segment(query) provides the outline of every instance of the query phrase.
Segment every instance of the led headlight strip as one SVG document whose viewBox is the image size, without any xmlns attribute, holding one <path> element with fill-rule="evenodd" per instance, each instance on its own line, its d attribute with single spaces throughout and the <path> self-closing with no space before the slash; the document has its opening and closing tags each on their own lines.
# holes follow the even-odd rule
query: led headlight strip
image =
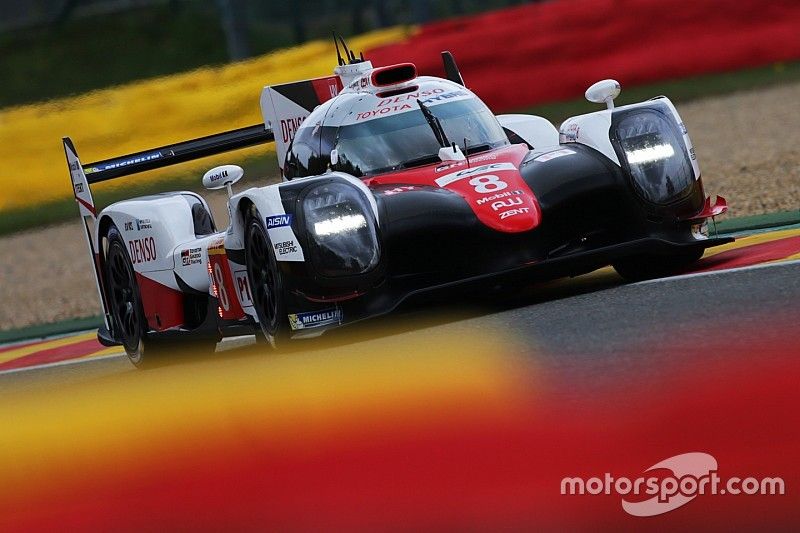
<svg viewBox="0 0 800 533">
<path fill-rule="evenodd" d="M 317 236 L 326 236 L 348 232 L 367 227 L 367 219 L 361 214 L 353 214 L 351 215 L 345 215 L 327 219 L 314 223 L 314 231 Z"/>
<path fill-rule="evenodd" d="M 660 144 L 630 151 L 626 151 L 626 155 L 629 165 L 652 163 L 650 162 L 660 161 L 672 157 L 675 153 L 674 149 L 671 144 Z"/>
</svg>

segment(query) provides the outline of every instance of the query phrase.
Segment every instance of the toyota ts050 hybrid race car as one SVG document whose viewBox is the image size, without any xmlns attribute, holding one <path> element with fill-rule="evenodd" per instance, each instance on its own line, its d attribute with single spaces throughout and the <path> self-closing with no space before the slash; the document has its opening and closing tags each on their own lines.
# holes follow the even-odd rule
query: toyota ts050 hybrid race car
<svg viewBox="0 0 800 533">
<path fill-rule="evenodd" d="M 587 90 L 586 98 L 607 108 L 566 120 L 558 130 L 544 118 L 525 115 L 496 115 L 466 86 L 451 54 L 443 52 L 446 79 L 418 75 L 413 63 L 376 67 L 348 50 L 344 42 L 333 76 L 265 87 L 259 99 L 264 123 L 103 161 L 81 165 L 71 139 L 63 139 L 74 192 L 85 227 L 105 319 L 98 336 L 103 345 L 122 345 L 135 365 L 153 362 L 178 335 L 213 344 L 223 336 L 259 331 L 276 347 L 293 338 L 316 336 L 330 328 L 383 314 L 416 293 L 467 283 L 520 283 L 576 275 L 612 264 L 623 277 L 634 280 L 669 274 L 699 259 L 705 249 L 731 240 L 708 236 L 706 220 L 725 211 L 725 200 L 705 197 L 693 146 L 679 114 L 666 96 L 616 108 L 613 103 L 621 88 L 614 80 L 599 81 Z M 214 168 L 202 177 L 205 188 L 228 190 L 228 227 L 220 232 L 203 197 L 191 192 L 164 193 L 117 202 L 97 213 L 89 185 L 226 151 L 274 141 L 284 181 L 235 193 L 231 188 L 244 174 L 234 164 Z"/>
</svg>

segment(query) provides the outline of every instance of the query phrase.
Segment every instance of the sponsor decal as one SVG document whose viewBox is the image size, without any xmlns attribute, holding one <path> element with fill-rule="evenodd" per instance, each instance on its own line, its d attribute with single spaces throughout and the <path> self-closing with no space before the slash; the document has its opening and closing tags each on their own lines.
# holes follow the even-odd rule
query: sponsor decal
<svg viewBox="0 0 800 533">
<path fill-rule="evenodd" d="M 690 156 L 691 160 L 696 160 L 696 153 L 694 147 L 692 147 L 689 151 Z"/>
<path fill-rule="evenodd" d="M 155 261 L 157 258 L 157 252 L 155 242 L 153 237 L 147 237 L 142 239 L 131 239 L 128 243 L 131 260 L 133 264 L 137 264 Z"/>
<path fill-rule="evenodd" d="M 280 124 L 283 143 L 287 144 L 293 140 L 295 133 L 307 116 L 301 116 L 287 119 L 281 119 Z"/>
<path fill-rule="evenodd" d="M 299 330 L 308 328 L 319 327 L 334 324 L 340 324 L 342 320 L 342 311 L 338 308 L 325 309 L 327 310 L 292 314 L 288 315 L 290 326 L 293 330 Z"/>
<path fill-rule="evenodd" d="M 504 200 L 499 200 L 492 203 L 491 206 L 494 211 L 497 211 L 504 208 L 523 204 L 523 199 L 520 197 L 514 197 Z"/>
<path fill-rule="evenodd" d="M 267 229 L 288 226 L 290 226 L 292 222 L 293 216 L 292 214 L 282 214 L 266 217 L 266 223 Z"/>
<path fill-rule="evenodd" d="M 356 120 L 362 120 L 376 117 L 380 115 L 390 114 L 390 113 L 403 111 L 412 109 L 412 106 L 409 104 L 402 104 L 389 107 L 383 107 L 378 109 L 361 112 L 356 115 Z"/>
<path fill-rule="evenodd" d="M 84 190 L 83 184 L 81 183 L 76 183 L 74 186 L 75 192 L 78 193 L 82 193 Z"/>
<path fill-rule="evenodd" d="M 101 167 L 96 167 L 85 169 L 87 173 L 97 172 L 126 166 L 158 159 L 163 157 L 161 152 L 155 152 L 150 154 L 146 154 L 138 157 L 108 163 Z"/>
<path fill-rule="evenodd" d="M 514 209 L 500 213 L 500 219 L 502 220 L 510 217 L 528 213 L 530 210 L 530 208 L 525 207 L 521 208 Z"/>
<path fill-rule="evenodd" d="M 277 255 L 281 256 L 293 253 L 297 253 L 299 248 L 298 244 L 293 240 L 289 240 L 287 241 L 278 242 L 274 244 L 274 249 Z"/>
<path fill-rule="evenodd" d="M 428 104 L 459 97 L 464 96 L 469 96 L 466 92 L 462 90 L 458 90 L 448 93 L 438 94 L 438 95 L 428 98 L 425 100 L 419 100 L 424 104 Z"/>
<path fill-rule="evenodd" d="M 563 156 L 573 155 L 577 152 L 569 149 L 561 149 L 541 155 L 535 158 L 534 161 L 539 162 L 545 162 Z"/>
<path fill-rule="evenodd" d="M 576 142 L 579 137 L 580 125 L 573 123 L 561 132 L 563 138 L 560 142 Z"/>
<path fill-rule="evenodd" d="M 464 161 L 459 161 L 455 162 L 441 165 L 435 168 L 436 173 L 451 169 L 459 166 L 463 166 L 467 163 Z M 469 161 L 473 161 L 471 157 Z"/>
<path fill-rule="evenodd" d="M 497 158 L 499 154 L 493 153 L 488 153 L 490 154 L 486 154 L 474 156 L 470 156 L 469 159 L 471 163 L 482 162 L 482 161 L 493 160 Z"/>
<path fill-rule="evenodd" d="M 366 88 L 368 84 L 368 80 L 366 77 L 362 77 L 360 81 L 360 87 L 362 88 Z"/>
<path fill-rule="evenodd" d="M 69 169 L 72 171 L 76 171 L 80 168 L 79 165 L 78 161 L 77 160 L 69 163 Z"/>
<path fill-rule="evenodd" d="M 151 229 L 152 225 L 150 219 L 136 219 L 136 224 L 138 232 L 139 231 L 146 229 Z"/>
<path fill-rule="evenodd" d="M 490 202 L 504 198 L 523 194 L 523 190 L 516 190 L 512 191 L 508 191 L 477 199 L 477 205 L 482 205 L 488 202 Z"/>
<path fill-rule="evenodd" d="M 212 175 L 209 178 L 209 182 L 213 183 L 221 179 L 228 177 L 228 171 L 226 170 L 222 170 L 222 171 Z"/>
<path fill-rule="evenodd" d="M 195 248 L 185 249 L 181 251 L 181 261 L 183 266 L 187 266 L 195 264 L 198 264 L 202 262 L 201 253 L 201 248 Z"/>
<path fill-rule="evenodd" d="M 133 221 L 126 221 L 124 224 L 124 230 L 127 231 L 133 231 Z"/>
<path fill-rule="evenodd" d="M 513 164 L 506 162 L 502 163 L 494 163 L 466 169 L 437 178 L 435 181 L 438 186 L 443 187 L 462 179 L 472 176 L 494 172 L 510 170 L 516 170 L 516 168 Z"/>
<path fill-rule="evenodd" d="M 357 113 L 355 120 L 362 120 L 374 118 L 378 116 L 415 109 L 416 105 L 412 105 L 414 100 L 419 100 L 424 103 L 435 102 L 439 100 L 444 100 L 460 96 L 467 96 L 466 92 L 460 90 L 449 93 L 445 93 L 445 89 L 441 88 L 412 92 L 396 96 L 382 99 L 378 103 L 375 109 L 370 110 Z"/>
<path fill-rule="evenodd" d="M 247 272 L 243 270 L 234 271 L 234 281 L 241 305 L 244 307 L 253 307 L 252 296 L 247 275 Z"/>
</svg>

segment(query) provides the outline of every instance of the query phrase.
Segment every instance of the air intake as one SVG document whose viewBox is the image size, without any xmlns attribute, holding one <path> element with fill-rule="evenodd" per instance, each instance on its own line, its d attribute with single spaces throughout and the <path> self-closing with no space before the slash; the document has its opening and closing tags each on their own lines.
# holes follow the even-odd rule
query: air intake
<svg viewBox="0 0 800 533">
<path fill-rule="evenodd" d="M 371 81 L 373 86 L 378 87 L 383 87 L 395 85 L 413 80 L 417 77 L 417 71 L 415 65 L 411 63 L 403 63 L 374 69 L 371 75 Z"/>
</svg>

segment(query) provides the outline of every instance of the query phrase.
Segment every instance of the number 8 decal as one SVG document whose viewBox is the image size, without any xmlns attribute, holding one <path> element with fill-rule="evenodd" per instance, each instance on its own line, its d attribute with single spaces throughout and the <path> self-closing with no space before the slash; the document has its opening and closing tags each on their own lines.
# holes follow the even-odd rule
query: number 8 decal
<svg viewBox="0 0 800 533">
<path fill-rule="evenodd" d="M 215 263 L 214 268 L 214 275 L 219 295 L 219 300 L 222 306 L 225 311 L 230 311 L 230 304 L 224 283 L 222 269 L 219 263 Z"/>
<path fill-rule="evenodd" d="M 472 178 L 468 184 L 472 185 L 477 193 L 490 193 L 500 191 L 508 187 L 508 184 L 495 175 L 485 175 Z"/>
</svg>

